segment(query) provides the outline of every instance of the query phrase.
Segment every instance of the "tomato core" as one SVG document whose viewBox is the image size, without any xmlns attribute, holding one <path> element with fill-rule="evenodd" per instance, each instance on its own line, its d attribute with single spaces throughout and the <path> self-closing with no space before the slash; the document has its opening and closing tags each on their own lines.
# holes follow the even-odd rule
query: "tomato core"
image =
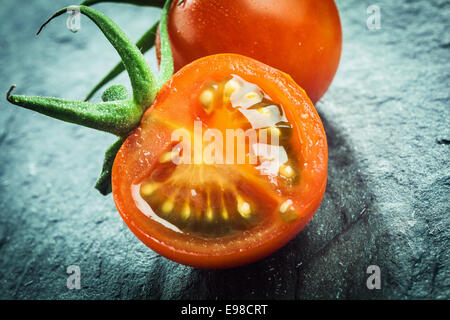
<svg viewBox="0 0 450 320">
<path fill-rule="evenodd" d="M 152 169 L 150 174 L 137 184 L 132 186 L 135 200 L 147 209 L 144 213 L 158 220 L 163 226 L 180 233 L 195 237 L 208 238 L 232 236 L 238 233 L 255 228 L 259 225 L 281 217 L 285 223 L 291 223 L 299 217 L 290 205 L 293 201 L 288 199 L 281 203 L 271 194 L 265 185 L 269 183 L 275 189 L 279 189 L 279 185 L 293 185 L 298 179 L 298 169 L 288 152 L 292 147 L 290 143 L 292 126 L 287 119 L 282 106 L 276 103 L 258 86 L 244 80 L 235 74 L 221 81 L 205 82 L 196 100 L 194 111 L 196 118 L 194 126 L 181 126 L 177 129 L 185 141 L 175 140 L 160 157 Z"/>
</svg>

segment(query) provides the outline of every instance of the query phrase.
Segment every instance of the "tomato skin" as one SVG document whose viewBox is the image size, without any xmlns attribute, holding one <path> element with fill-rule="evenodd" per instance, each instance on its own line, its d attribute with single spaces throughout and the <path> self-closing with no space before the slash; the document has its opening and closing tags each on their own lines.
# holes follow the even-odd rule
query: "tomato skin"
<svg viewBox="0 0 450 320">
<path fill-rule="evenodd" d="M 219 53 L 235 53 L 248 56 L 289 74 L 307 93 L 313 103 L 317 102 L 327 90 L 337 70 L 341 54 L 342 36 L 340 20 L 337 8 L 333 0 L 222 0 L 218 1 L 204 0 L 186 0 L 178 6 L 178 1 L 173 2 L 169 16 L 168 29 L 174 57 L 175 70 L 201 57 Z"/>
<path fill-rule="evenodd" d="M 232 54 L 221 54 L 202 58 L 184 67 L 169 81 L 163 86 L 153 106 L 146 111 L 140 125 L 127 139 L 119 151 L 114 163 L 112 174 L 113 197 L 119 212 L 126 223 L 139 239 L 156 252 L 170 259 L 186 265 L 204 268 L 226 268 L 246 264 L 262 258 L 283 246 L 297 234 L 310 220 L 320 205 L 325 191 L 327 176 L 327 149 L 326 136 L 320 119 L 313 105 L 303 90 L 286 74 L 250 58 Z M 300 145 L 302 161 L 308 165 L 302 168 L 300 187 L 294 190 L 294 203 L 300 217 L 297 221 L 268 230 L 260 236 L 246 236 L 233 242 L 222 241 L 218 244 L 213 243 L 208 247 L 186 239 L 154 223 L 138 209 L 130 188 L 132 184 L 146 174 L 169 143 L 171 132 L 154 120 L 158 115 L 177 122 L 189 121 L 189 101 L 192 97 L 195 84 L 212 77 L 225 78 L 231 73 L 238 75 L 259 86 L 271 97 L 275 97 L 286 109 L 287 115 L 295 129 Z M 166 107 L 176 103 L 176 108 Z"/>
</svg>

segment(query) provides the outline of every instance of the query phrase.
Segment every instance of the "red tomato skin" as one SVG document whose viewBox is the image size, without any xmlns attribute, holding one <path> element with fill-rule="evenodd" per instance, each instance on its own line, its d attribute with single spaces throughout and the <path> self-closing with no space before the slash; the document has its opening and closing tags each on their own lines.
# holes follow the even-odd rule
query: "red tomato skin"
<svg viewBox="0 0 450 320">
<path fill-rule="evenodd" d="M 307 93 L 314 105 L 327 90 L 337 70 L 341 54 L 342 40 L 341 24 L 337 8 L 333 0 L 222 0 L 218 1 L 204 0 L 185 0 L 181 5 L 178 0 L 173 2 L 169 16 L 168 29 L 174 57 L 175 70 L 201 57 L 218 53 L 235 53 L 248 56 L 289 74 Z"/>
</svg>

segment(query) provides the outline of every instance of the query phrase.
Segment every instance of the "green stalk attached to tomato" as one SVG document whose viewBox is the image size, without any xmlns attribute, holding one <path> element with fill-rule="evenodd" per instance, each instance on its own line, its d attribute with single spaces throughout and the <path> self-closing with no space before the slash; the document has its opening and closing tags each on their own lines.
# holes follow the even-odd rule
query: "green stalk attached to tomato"
<svg viewBox="0 0 450 320">
<path fill-rule="evenodd" d="M 64 8 L 59 10 L 47 21 L 40 27 L 38 35 L 50 21 L 72 9 L 76 9 L 95 23 L 100 29 L 118 53 L 122 60 L 121 64 L 127 70 L 133 91 L 132 97 L 123 85 L 113 85 L 104 92 L 102 96 L 103 102 L 97 103 L 49 97 L 13 95 L 14 84 L 7 93 L 7 100 L 14 104 L 60 120 L 81 125 L 114 134 L 120 138 L 107 150 L 101 174 L 95 186 L 101 193 L 105 195 L 111 192 L 111 169 L 114 158 L 121 145 L 131 131 L 137 127 L 145 110 L 152 105 L 160 88 L 173 74 L 173 62 L 167 35 L 167 14 L 172 0 L 168 0 L 162 12 L 161 27 L 164 39 L 165 54 L 158 80 L 153 74 L 139 49 L 111 19 L 97 10 L 83 5 Z"/>
</svg>

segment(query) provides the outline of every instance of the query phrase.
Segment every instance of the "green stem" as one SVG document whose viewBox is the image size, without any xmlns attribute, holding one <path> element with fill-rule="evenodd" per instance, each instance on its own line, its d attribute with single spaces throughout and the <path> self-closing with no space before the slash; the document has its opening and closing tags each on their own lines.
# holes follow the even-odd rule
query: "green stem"
<svg viewBox="0 0 450 320">
<path fill-rule="evenodd" d="M 102 171 L 96 183 L 95 187 L 101 194 L 106 195 L 110 193 L 112 189 L 111 182 L 111 176 L 113 163 L 117 153 L 125 140 L 124 138 L 119 138 L 114 144 L 110 146 L 108 150 L 106 151 L 103 164 Z"/>
<path fill-rule="evenodd" d="M 34 96 L 10 95 L 15 87 L 13 85 L 7 93 L 7 100 L 11 103 L 36 112 L 64 121 L 81 125 L 114 134 L 118 136 L 125 136 L 139 124 L 142 113 L 141 108 L 134 102 L 130 100 L 122 100 L 97 103 L 93 103 L 69 100 L 58 98 Z"/>
<path fill-rule="evenodd" d="M 82 3 L 82 5 L 89 6 L 99 3 L 109 2 L 118 3 L 125 3 L 137 5 L 142 6 L 154 6 L 162 8 L 164 4 L 164 0 L 87 0 Z"/>
<path fill-rule="evenodd" d="M 103 194 L 111 192 L 111 173 L 114 159 L 120 147 L 128 135 L 139 123 L 143 113 L 154 101 L 159 87 L 173 75 L 173 62 L 170 45 L 167 33 L 167 17 L 170 6 L 171 0 L 167 0 L 164 6 L 161 31 L 162 55 L 161 71 L 157 82 L 149 67 L 146 63 L 140 49 L 130 41 L 126 35 L 106 16 L 99 12 L 86 6 L 64 8 L 55 13 L 48 21 L 41 26 L 37 34 L 53 19 L 69 11 L 77 10 L 90 18 L 101 30 L 116 50 L 122 59 L 123 67 L 127 70 L 133 90 L 133 99 L 131 100 L 125 87 L 120 85 L 113 86 L 106 90 L 102 96 L 103 103 L 93 103 L 49 97 L 15 95 L 11 94 L 15 86 L 11 87 L 7 93 L 7 100 L 11 103 L 40 113 L 61 120 L 112 133 L 121 138 L 107 150 L 101 174 L 95 187 Z M 153 44 L 156 25 L 146 33 L 137 44 L 144 51 L 148 50 Z M 91 4 L 103 1 L 85 1 Z M 123 1 L 136 3 L 139 1 Z"/>
<path fill-rule="evenodd" d="M 133 98 L 134 102 L 145 110 L 153 103 L 157 93 L 157 87 L 155 84 L 155 79 L 140 50 L 130 40 L 125 34 L 110 18 L 98 11 L 86 6 L 75 6 L 74 9 L 78 8 L 82 13 L 88 17 L 97 25 L 119 54 L 128 73 L 133 90 Z M 38 32 L 38 35 L 44 27 L 52 20 L 68 11 L 70 8 L 64 8 L 58 11 L 46 22 L 42 25 Z"/>
<path fill-rule="evenodd" d="M 161 53 L 160 74 L 159 72 L 158 83 L 159 89 L 167 81 L 173 76 L 174 70 L 173 58 L 168 31 L 167 25 L 170 8 L 172 0 L 167 0 L 163 8 L 161 17 L 160 22 Z"/>
<path fill-rule="evenodd" d="M 140 50 L 144 54 L 154 46 L 156 35 L 157 28 L 160 21 L 158 21 L 137 41 L 136 45 Z M 96 93 L 106 84 L 117 76 L 126 69 L 125 68 L 122 62 L 119 62 L 93 89 L 92 89 L 86 97 L 85 100 L 86 101 L 90 100 L 93 96 Z"/>
</svg>

